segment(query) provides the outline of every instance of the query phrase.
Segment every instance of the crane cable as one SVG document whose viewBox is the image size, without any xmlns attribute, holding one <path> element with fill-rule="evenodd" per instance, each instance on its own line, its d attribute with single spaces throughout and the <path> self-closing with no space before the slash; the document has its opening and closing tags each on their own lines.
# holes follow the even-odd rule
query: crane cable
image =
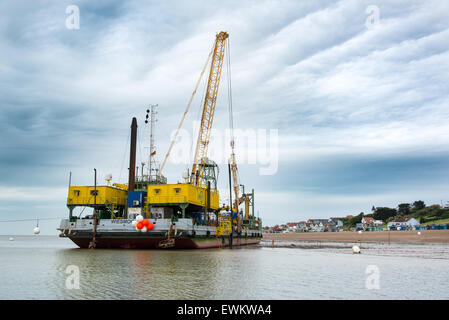
<svg viewBox="0 0 449 320">
<path fill-rule="evenodd" d="M 55 217 L 53 218 L 37 218 L 39 219 L 34 218 L 24 219 L 6 220 L 0 220 L 0 223 L 7 222 L 19 222 L 28 221 L 51 220 L 60 220 L 65 218 L 59 217 Z"/>
<path fill-rule="evenodd" d="M 230 46 L 229 37 L 227 40 L 228 44 L 227 57 L 227 61 L 228 85 L 228 98 L 229 118 L 230 134 L 232 150 L 234 147 L 234 137 L 233 128 L 234 130 L 233 121 L 233 115 L 232 94 L 231 78 L 230 57 Z"/>
<path fill-rule="evenodd" d="M 230 50 L 230 46 L 229 37 L 227 40 L 228 44 L 227 57 L 227 59 L 228 87 L 228 101 L 229 117 L 230 137 L 231 143 L 230 141 L 231 147 L 231 157 L 233 154 L 235 158 L 235 149 L 234 151 L 235 143 L 234 131 L 233 114 L 232 89 L 231 73 Z M 238 170 L 236 170 L 237 178 L 238 181 L 239 179 L 239 175 Z"/>
<path fill-rule="evenodd" d="M 162 171 L 169 156 L 172 148 L 182 126 L 185 118 L 189 110 L 194 97 L 200 83 L 203 75 L 208 65 L 208 64 L 213 52 L 213 48 L 209 54 L 206 63 L 205 63 L 195 87 L 194 91 L 193 91 L 185 111 L 183 115 L 180 123 L 170 144 L 169 148 L 161 166 L 159 170 L 159 176 L 162 176 Z"/>
</svg>

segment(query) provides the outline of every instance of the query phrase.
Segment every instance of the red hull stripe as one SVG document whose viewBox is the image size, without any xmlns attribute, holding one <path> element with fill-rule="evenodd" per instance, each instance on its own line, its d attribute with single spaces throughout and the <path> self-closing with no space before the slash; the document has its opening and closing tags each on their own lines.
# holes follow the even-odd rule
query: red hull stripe
<svg viewBox="0 0 449 320">
<path fill-rule="evenodd" d="M 162 241 L 166 238 L 105 238 L 101 237 L 96 239 L 96 248 L 112 248 L 135 249 L 160 249 L 159 244 Z M 228 239 L 214 238 L 205 239 L 197 238 L 176 238 L 175 243 L 173 248 L 178 249 L 202 249 L 211 248 L 228 247 L 229 245 Z M 261 238 L 233 238 L 232 246 L 239 246 L 259 244 Z M 73 242 L 81 248 L 88 248 L 89 244 L 92 239 L 88 237 L 69 237 Z"/>
</svg>

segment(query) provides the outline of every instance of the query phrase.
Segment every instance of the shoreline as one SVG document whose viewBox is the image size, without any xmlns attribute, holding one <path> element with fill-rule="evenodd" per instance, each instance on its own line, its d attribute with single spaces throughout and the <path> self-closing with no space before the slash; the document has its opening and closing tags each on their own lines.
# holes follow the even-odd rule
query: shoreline
<svg viewBox="0 0 449 320">
<path fill-rule="evenodd" d="M 312 242 L 325 242 L 330 243 L 334 242 L 339 243 L 391 243 L 414 244 L 427 243 L 425 244 L 436 243 L 449 243 L 449 230 L 421 230 L 419 231 L 414 230 L 410 231 L 382 231 L 364 232 L 360 233 L 351 231 L 337 232 L 314 232 L 292 233 L 263 233 L 262 241 L 279 242 L 277 241 Z M 419 236 L 418 232 L 422 233 Z"/>
</svg>

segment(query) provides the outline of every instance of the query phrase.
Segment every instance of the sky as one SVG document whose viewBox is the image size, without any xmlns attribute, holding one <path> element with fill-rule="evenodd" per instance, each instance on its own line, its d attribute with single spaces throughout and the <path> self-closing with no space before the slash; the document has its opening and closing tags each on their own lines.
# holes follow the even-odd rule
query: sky
<svg viewBox="0 0 449 320">
<path fill-rule="evenodd" d="M 155 134 L 159 163 L 163 159 L 218 32 L 229 32 L 229 68 L 224 63 L 214 119 L 210 157 L 220 165 L 219 186 L 223 203 L 228 199 L 227 171 L 229 114 L 228 83 L 231 79 L 234 129 L 237 133 L 236 154 L 239 164 L 239 180 L 247 190 L 254 188 L 256 208 L 265 226 L 317 218 L 340 217 L 371 211 L 372 206 L 396 207 L 400 203 L 422 200 L 427 204 L 446 204 L 449 200 L 449 107 L 449 3 L 444 1 L 351 1 L 98 1 L 41 1 L 7 0 L 0 3 L 0 234 L 31 234 L 36 221 L 8 222 L 4 220 L 40 219 L 41 234 L 55 234 L 60 218 L 67 217 L 66 198 L 70 171 L 73 185 L 93 184 L 93 168 L 97 168 L 100 184 L 110 172 L 115 182 L 126 182 L 130 127 L 132 116 L 138 119 L 138 164 L 146 160 L 148 152 L 148 126 L 143 123 L 148 104 L 158 104 Z M 182 134 L 163 171 L 170 184 L 181 180 L 193 157 L 183 149 L 194 147 L 205 84 L 203 79 L 184 123 Z M 76 20 L 70 6 L 79 8 L 79 27 L 73 27 Z"/>
</svg>

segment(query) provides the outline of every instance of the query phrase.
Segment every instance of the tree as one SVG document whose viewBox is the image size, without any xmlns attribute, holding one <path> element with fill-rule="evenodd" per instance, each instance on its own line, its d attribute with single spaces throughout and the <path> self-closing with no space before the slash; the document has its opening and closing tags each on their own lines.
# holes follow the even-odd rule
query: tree
<svg viewBox="0 0 449 320">
<path fill-rule="evenodd" d="M 410 204 L 408 203 L 403 203 L 398 205 L 398 212 L 402 215 L 408 215 L 410 212 Z"/>
<path fill-rule="evenodd" d="M 386 221 L 388 218 L 393 217 L 397 215 L 397 210 L 393 208 L 383 207 L 377 207 L 373 215 L 373 218 L 377 220 L 381 220 Z"/>
<path fill-rule="evenodd" d="M 425 204 L 424 201 L 420 200 L 416 201 L 413 204 L 413 208 L 417 210 L 421 210 L 421 209 L 425 208 Z"/>
<path fill-rule="evenodd" d="M 356 216 L 349 219 L 348 223 L 350 227 L 354 227 L 357 223 L 361 223 L 361 221 L 363 217 L 364 213 L 362 211 L 360 214 Z"/>
</svg>

